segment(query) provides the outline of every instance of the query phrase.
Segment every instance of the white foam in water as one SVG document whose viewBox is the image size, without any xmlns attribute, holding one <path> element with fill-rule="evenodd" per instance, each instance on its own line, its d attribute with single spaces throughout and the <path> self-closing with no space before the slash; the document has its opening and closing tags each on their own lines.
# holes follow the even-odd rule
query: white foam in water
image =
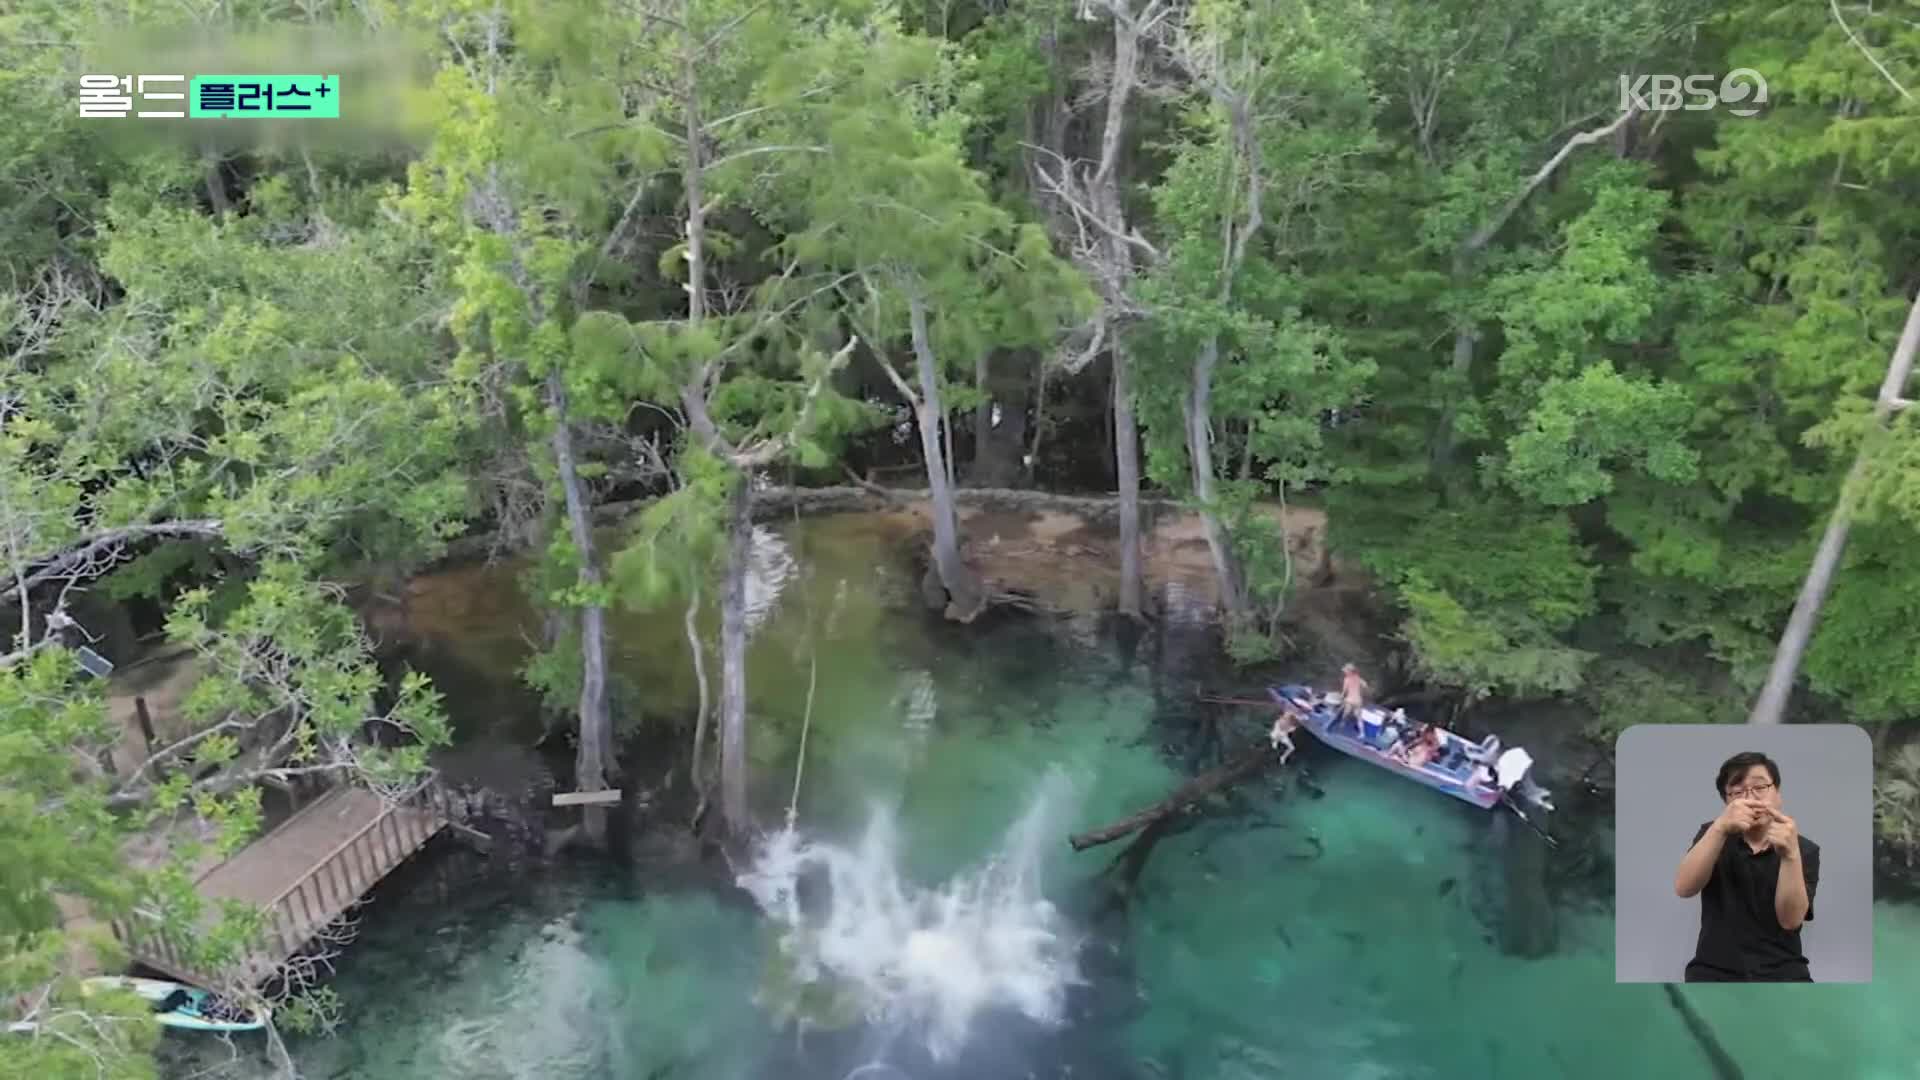
<svg viewBox="0 0 1920 1080">
<path fill-rule="evenodd" d="M 892 813 L 877 809 L 858 845 L 850 849 L 783 830 L 769 838 L 739 882 L 785 930 L 781 940 L 803 982 L 831 978 L 859 990 L 871 1020 L 917 1028 L 934 1059 L 948 1059 L 964 1045 L 975 1020 L 988 1010 L 1011 1009 L 1040 1024 L 1060 1023 L 1067 989 L 1078 980 L 1075 938 L 1057 910 L 1042 894 L 1040 872 L 1043 853 L 1057 845 L 1071 788 L 1064 775 L 1054 771 L 1043 781 L 1029 809 L 1008 832 L 998 851 L 981 865 L 934 889 L 900 878 L 898 834 Z M 813 872 L 823 874 L 827 891 L 802 908 L 796 884 Z"/>
<path fill-rule="evenodd" d="M 746 580 L 744 613 L 749 636 L 757 631 L 775 609 L 784 588 L 798 566 L 786 542 L 764 527 L 754 526 L 749 558 L 749 570 Z"/>
</svg>

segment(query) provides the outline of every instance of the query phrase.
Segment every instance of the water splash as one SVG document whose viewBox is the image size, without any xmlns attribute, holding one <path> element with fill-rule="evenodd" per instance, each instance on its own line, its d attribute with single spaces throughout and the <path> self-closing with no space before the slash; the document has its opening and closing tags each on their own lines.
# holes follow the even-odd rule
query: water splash
<svg viewBox="0 0 1920 1080">
<path fill-rule="evenodd" d="M 797 569 L 797 563 L 787 542 L 765 527 L 755 526 L 752 532 L 748 574 L 746 580 L 744 613 L 748 633 L 750 637 L 762 626 L 777 607 L 779 599 Z"/>
<path fill-rule="evenodd" d="M 1073 788 L 1057 770 L 1044 778 L 1031 804 L 990 859 L 935 889 L 904 881 L 899 872 L 900 839 L 892 812 L 877 809 L 860 841 L 852 848 L 804 838 L 789 828 L 765 840 L 752 867 L 738 881 L 783 929 L 781 944 L 802 983 L 832 980 L 857 992 L 870 1021 L 917 1031 L 935 1060 L 950 1059 L 965 1043 L 975 1021 L 988 1011 L 1011 1010 L 1044 1025 L 1061 1023 L 1067 989 L 1079 981 L 1076 959 L 1079 941 L 1053 904 L 1043 897 L 1040 872 L 1044 853 L 1056 846 Z M 813 881 L 824 883 L 824 895 L 813 895 Z M 810 883 L 805 903 L 801 896 L 803 878 Z"/>
</svg>

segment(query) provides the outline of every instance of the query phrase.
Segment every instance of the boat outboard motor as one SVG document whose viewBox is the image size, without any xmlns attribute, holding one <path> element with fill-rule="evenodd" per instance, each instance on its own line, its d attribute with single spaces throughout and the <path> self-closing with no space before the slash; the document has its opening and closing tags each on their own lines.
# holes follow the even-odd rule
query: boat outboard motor
<svg viewBox="0 0 1920 1080">
<path fill-rule="evenodd" d="M 1550 800 L 1550 793 L 1533 782 L 1528 774 L 1534 761 L 1523 748 L 1513 747 L 1501 754 L 1495 765 L 1496 778 L 1499 788 L 1510 796 L 1515 795 L 1550 813 L 1554 808 Z"/>
</svg>

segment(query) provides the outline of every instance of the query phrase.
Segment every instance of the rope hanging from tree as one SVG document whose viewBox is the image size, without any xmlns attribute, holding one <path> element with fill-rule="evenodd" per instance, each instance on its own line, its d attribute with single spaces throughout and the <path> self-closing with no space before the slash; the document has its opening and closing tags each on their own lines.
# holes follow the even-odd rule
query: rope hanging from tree
<svg viewBox="0 0 1920 1080">
<path fill-rule="evenodd" d="M 807 579 L 808 569 L 796 558 L 799 570 L 796 576 L 796 584 L 801 590 L 809 664 L 809 682 L 803 717 L 803 724 L 797 757 L 793 787 L 786 818 L 786 827 L 790 832 L 797 822 L 797 803 L 801 788 L 817 681 L 817 644 L 814 636 L 812 607 Z M 799 499 L 795 499 L 792 504 L 795 538 L 797 543 L 800 529 Z M 790 460 L 788 466 L 788 488 L 794 489 L 794 469 Z"/>
</svg>

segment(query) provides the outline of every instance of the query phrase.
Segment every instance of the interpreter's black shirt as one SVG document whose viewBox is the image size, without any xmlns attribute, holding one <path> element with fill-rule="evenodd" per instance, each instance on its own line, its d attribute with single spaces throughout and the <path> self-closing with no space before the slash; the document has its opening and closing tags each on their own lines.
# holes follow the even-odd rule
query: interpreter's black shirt
<svg viewBox="0 0 1920 1080">
<path fill-rule="evenodd" d="M 1811 981 L 1808 961 L 1803 953 L 1799 930 L 1783 930 L 1773 907 L 1781 864 L 1777 850 L 1754 853 L 1743 836 L 1726 837 L 1710 878 L 1701 893 L 1701 926 L 1694 958 L 1684 971 L 1687 982 L 1740 981 Z M 1798 839 L 1808 900 L 1807 922 L 1814 918 L 1813 903 L 1819 875 L 1819 846 L 1803 835 Z M 1702 825 L 1692 841 L 1696 844 L 1712 825 Z"/>
</svg>

